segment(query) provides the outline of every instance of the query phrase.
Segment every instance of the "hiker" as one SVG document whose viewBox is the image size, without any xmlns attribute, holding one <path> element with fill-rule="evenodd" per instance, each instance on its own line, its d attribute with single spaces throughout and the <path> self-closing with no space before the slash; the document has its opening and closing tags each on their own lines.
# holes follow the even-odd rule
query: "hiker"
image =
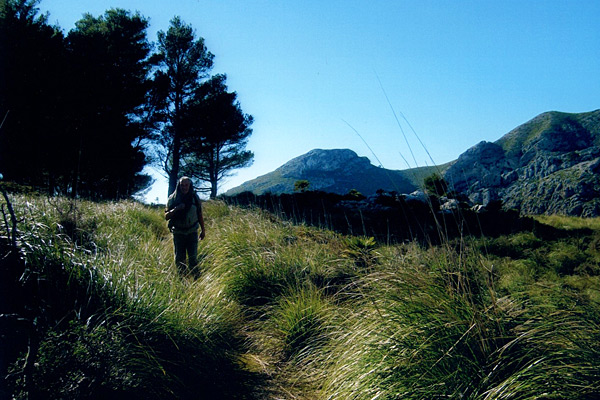
<svg viewBox="0 0 600 400">
<path fill-rule="evenodd" d="M 165 213 L 165 218 L 168 222 L 169 228 L 173 234 L 173 238 L 175 258 L 175 262 L 180 272 L 185 273 L 194 269 L 197 263 L 197 256 L 198 240 L 204 239 L 205 235 L 205 229 L 200 199 L 193 188 L 190 177 L 181 177 L 178 182 L 175 191 L 169 196 Z M 186 266 L 186 255 L 189 261 Z M 200 233 L 198 236 L 198 228 L 200 227 Z"/>
</svg>

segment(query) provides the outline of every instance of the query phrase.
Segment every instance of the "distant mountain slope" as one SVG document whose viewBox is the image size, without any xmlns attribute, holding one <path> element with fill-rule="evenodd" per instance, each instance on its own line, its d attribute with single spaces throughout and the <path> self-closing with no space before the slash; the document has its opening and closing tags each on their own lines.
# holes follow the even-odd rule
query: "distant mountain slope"
<svg viewBox="0 0 600 400">
<path fill-rule="evenodd" d="M 507 207 L 517 208 L 526 214 L 562 214 L 588 217 L 600 215 L 600 110 L 584 113 L 549 112 L 541 114 L 514 129 L 495 142 L 482 142 L 467 150 L 445 173 L 445 178 L 458 191 L 468 194 L 471 201 L 480 203 L 495 199 L 501 199 Z"/>
<path fill-rule="evenodd" d="M 347 149 L 338 149 L 328 150 L 316 149 L 291 160 L 274 171 L 247 182 L 226 192 L 225 195 L 230 196 L 247 191 L 257 194 L 263 194 L 269 192 L 274 194 L 293 193 L 295 182 L 299 180 L 307 180 L 310 184 L 309 190 L 315 190 L 341 194 L 345 194 L 354 189 L 365 195 L 375 194 L 378 189 L 403 193 L 410 193 L 416 189 L 424 177 L 437 170 L 433 167 L 427 167 L 402 171 L 390 170 L 372 165 L 367 157 L 359 157 L 354 151 Z"/>
<path fill-rule="evenodd" d="M 442 166 L 403 170 L 389 170 L 373 166 L 366 157 L 360 157 L 350 150 L 315 150 L 291 160 L 276 170 L 228 191 L 225 195 L 233 195 L 246 191 L 261 194 L 268 192 L 275 194 L 294 192 L 294 183 L 299 180 L 307 180 L 311 183 L 309 189 L 344 194 L 354 188 L 367 196 L 381 189 L 407 194 L 421 186 L 424 178 L 441 170 L 445 179 L 455 191 L 466 194 L 473 203 L 483 204 L 500 199 L 506 207 L 519 209 L 524 214 L 561 214 L 587 217 L 600 216 L 600 110 L 590 112 L 580 113 L 546 112 L 515 128 L 495 142 L 481 142 L 461 154 L 457 160 Z"/>
</svg>

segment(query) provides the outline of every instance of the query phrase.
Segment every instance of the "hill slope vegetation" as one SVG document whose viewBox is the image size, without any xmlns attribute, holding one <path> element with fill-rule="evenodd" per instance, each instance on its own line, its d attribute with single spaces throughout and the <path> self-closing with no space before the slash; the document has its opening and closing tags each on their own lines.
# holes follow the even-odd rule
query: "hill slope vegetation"
<svg viewBox="0 0 600 400">
<path fill-rule="evenodd" d="M 200 245 L 200 268 L 189 276 L 180 276 L 173 264 L 171 241 L 160 210 L 131 202 L 100 204 L 56 198 L 15 195 L 2 202 L 5 216 L 1 241 L 2 292 L 8 294 L 1 305 L 3 378 L 4 396 L 49 398 L 318 399 L 430 399 L 435 398 L 502 399 L 560 398 L 591 399 L 600 397 L 600 223 L 596 220 L 550 218 L 542 221 L 548 229 L 498 237 L 473 239 L 466 236 L 433 247 L 410 242 L 388 246 L 368 237 L 355 237 L 286 222 L 267 212 L 255 209 L 247 210 L 213 201 L 204 204 L 208 236 Z M 15 210 L 15 220 L 10 221 L 9 204 Z"/>
</svg>

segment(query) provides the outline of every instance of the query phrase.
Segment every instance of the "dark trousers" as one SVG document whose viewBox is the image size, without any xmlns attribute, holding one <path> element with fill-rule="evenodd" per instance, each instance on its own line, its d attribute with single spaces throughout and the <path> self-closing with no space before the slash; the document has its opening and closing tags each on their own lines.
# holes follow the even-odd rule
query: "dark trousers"
<svg viewBox="0 0 600 400">
<path fill-rule="evenodd" d="M 197 264 L 198 233 L 199 232 L 195 231 L 188 234 L 179 234 L 177 233 L 173 234 L 174 249 L 175 255 L 175 262 L 180 272 L 184 273 L 192 270 Z M 189 264 L 186 264 L 186 255 L 189 260 Z"/>
</svg>

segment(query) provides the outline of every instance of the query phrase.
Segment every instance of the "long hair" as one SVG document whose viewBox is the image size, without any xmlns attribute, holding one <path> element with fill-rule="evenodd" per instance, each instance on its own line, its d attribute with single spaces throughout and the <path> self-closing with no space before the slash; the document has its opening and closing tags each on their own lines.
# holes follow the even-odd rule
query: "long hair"
<svg viewBox="0 0 600 400">
<path fill-rule="evenodd" d="M 175 190 L 172 195 L 174 195 L 174 200 L 171 208 L 175 208 L 177 206 L 182 203 L 185 204 L 185 208 L 183 211 L 185 214 L 189 210 L 194 201 L 195 193 L 192 180 L 188 176 L 183 176 L 177 182 Z M 190 188 L 187 194 L 182 193 L 180 186 L 181 182 L 188 180 L 190 184 Z"/>
</svg>

